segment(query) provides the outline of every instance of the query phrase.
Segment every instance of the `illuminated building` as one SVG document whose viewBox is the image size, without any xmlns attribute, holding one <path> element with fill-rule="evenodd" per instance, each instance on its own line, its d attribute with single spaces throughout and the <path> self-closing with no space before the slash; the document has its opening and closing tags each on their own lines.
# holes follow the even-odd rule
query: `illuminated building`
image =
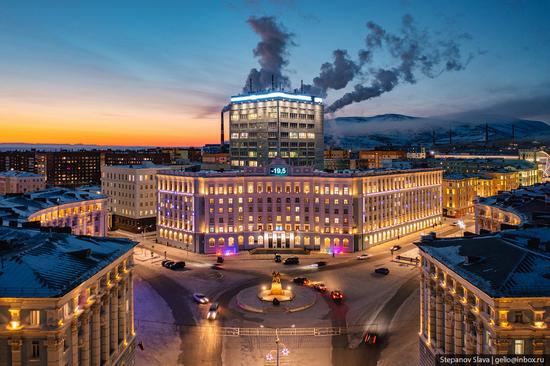
<svg viewBox="0 0 550 366">
<path fill-rule="evenodd" d="M 274 160 L 269 166 L 222 172 L 205 171 L 197 172 L 167 171 L 158 174 L 159 202 L 157 224 L 157 240 L 162 243 L 202 253 L 231 252 L 260 248 L 295 248 L 331 252 L 353 252 L 439 224 L 441 220 L 441 189 L 442 171 L 437 169 L 392 170 L 346 173 L 328 173 L 316 171 L 311 167 L 290 166 L 281 160 Z"/>
<path fill-rule="evenodd" d="M 417 243 L 422 260 L 420 287 L 420 325 L 419 330 L 420 366 L 436 365 L 437 355 L 483 355 L 487 354 L 502 355 L 524 354 L 537 355 L 549 354 L 550 347 L 547 310 L 550 306 L 550 279 L 548 272 L 550 257 L 544 250 L 550 246 L 550 228 L 540 229 L 512 230 L 488 236 L 437 239 L 433 234 L 424 236 L 421 242 Z"/>
<path fill-rule="evenodd" d="M 477 196 L 478 176 L 459 174 L 445 174 L 443 177 L 443 213 L 445 216 L 458 218 L 468 214 L 474 214 L 474 201 Z"/>
<path fill-rule="evenodd" d="M 0 198 L 0 226 L 24 227 L 36 225 L 46 227 L 64 228 L 76 235 L 106 236 L 107 196 L 66 188 L 51 188 L 42 191 L 32 192 L 14 196 Z"/>
<path fill-rule="evenodd" d="M 62 233 L 48 233 L 30 229 L 0 227 L 0 243 L 4 243 L 2 267 L 0 274 L 0 364 L 15 366 L 31 365 L 42 366 L 63 366 L 134 365 L 135 343 L 133 286 L 133 249 L 136 243 L 127 239 L 103 238 L 84 238 Z"/>
<path fill-rule="evenodd" d="M 147 162 L 140 165 L 126 165 L 102 166 L 102 185 L 101 190 L 108 198 L 110 217 L 110 229 L 115 230 L 120 229 L 136 233 L 155 231 L 157 210 L 157 189 L 156 176 L 158 171 L 169 168 L 166 166 L 158 166 L 151 163 Z M 179 166 L 174 166 L 170 168 L 179 168 Z"/>
<path fill-rule="evenodd" d="M 324 151 L 324 169 L 332 171 L 339 170 L 343 170 L 350 169 L 350 151 L 342 149 L 328 149 Z"/>
<path fill-rule="evenodd" d="M 270 160 L 279 157 L 287 161 L 289 165 L 304 166 L 313 166 L 318 169 L 323 170 L 323 153 L 324 149 L 323 134 L 323 122 L 324 116 L 322 99 L 316 97 L 284 92 L 269 91 L 261 93 L 248 94 L 231 97 L 231 102 L 228 107 L 230 118 L 230 149 L 231 165 L 235 167 L 253 166 L 267 166 Z"/>
<path fill-rule="evenodd" d="M 360 169 L 374 169 L 381 168 L 383 160 L 395 160 L 404 159 L 406 156 L 406 152 L 399 150 L 361 150 L 358 154 L 358 158 L 355 162 L 355 168 Z"/>
<path fill-rule="evenodd" d="M 476 233 L 501 231 L 506 228 L 521 227 L 527 224 L 532 225 L 550 225 L 550 205 L 547 198 L 550 197 L 550 182 L 501 193 L 495 196 L 478 199 L 475 205 L 475 221 Z"/>
<path fill-rule="evenodd" d="M 7 194 L 18 194 L 46 189 L 45 176 L 29 172 L 11 170 L 9 171 L 0 172 L 0 195 Z"/>
</svg>

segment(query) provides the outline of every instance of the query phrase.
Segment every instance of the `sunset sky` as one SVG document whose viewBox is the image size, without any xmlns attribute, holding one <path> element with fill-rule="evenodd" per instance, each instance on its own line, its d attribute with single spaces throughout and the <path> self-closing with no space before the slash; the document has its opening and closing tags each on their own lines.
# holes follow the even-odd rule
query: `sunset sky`
<svg viewBox="0 0 550 366">
<path fill-rule="evenodd" d="M 353 104 L 340 110 L 335 116 L 365 116 L 388 113 L 428 116 L 473 111 L 488 111 L 550 122 L 550 2 L 546 1 L 338 1 L 247 0 L 213 1 L 90 1 L 60 0 L 16 1 L 0 0 L 0 142 L 53 143 L 74 143 L 120 145 L 184 146 L 218 142 L 219 111 L 231 96 L 240 93 L 251 68 L 259 66 L 253 52 L 259 39 L 246 20 L 251 16 L 274 16 L 286 31 L 294 34 L 285 71 L 296 88 L 302 79 L 308 83 L 318 74 L 322 63 L 332 60 L 332 50 L 345 49 L 353 56 L 365 45 L 366 21 L 373 21 L 389 30 L 398 30 L 403 14 L 411 14 L 420 27 L 449 36 L 468 33 L 462 52 L 472 56 L 464 70 L 443 73 L 435 78 L 419 78 L 415 84 L 403 84 L 377 98 Z M 328 103 L 343 94 L 345 90 L 328 92 Z"/>
</svg>

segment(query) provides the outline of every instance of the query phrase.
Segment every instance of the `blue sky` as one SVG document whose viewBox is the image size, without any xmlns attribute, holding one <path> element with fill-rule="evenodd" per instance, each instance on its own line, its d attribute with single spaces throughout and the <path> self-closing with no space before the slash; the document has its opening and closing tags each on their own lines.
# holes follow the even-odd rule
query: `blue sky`
<svg viewBox="0 0 550 366">
<path fill-rule="evenodd" d="M 461 33 L 470 33 L 471 39 L 463 43 L 463 53 L 474 55 L 464 70 L 444 73 L 434 79 L 419 77 L 416 84 L 401 84 L 388 94 L 343 108 L 337 115 L 367 115 L 394 113 L 428 116 L 477 110 L 550 121 L 550 1 L 294 1 L 290 0 L 256 1 L 14 1 L 0 0 L 0 126 L 8 132 L 6 141 L 47 142 L 111 142 L 163 144 L 190 144 L 216 141 L 218 111 L 231 95 L 240 92 L 250 69 L 259 65 L 252 52 L 259 39 L 246 22 L 250 16 L 274 16 L 294 37 L 295 45 L 289 48 L 288 65 L 285 72 L 296 87 L 302 78 L 307 84 L 318 74 L 321 63 L 330 61 L 333 49 L 346 49 L 353 57 L 365 45 L 366 21 L 374 21 L 390 31 L 398 31 L 404 14 L 412 14 L 418 26 L 444 38 L 452 38 Z M 328 102 L 342 95 L 343 91 L 328 91 Z M 372 62 L 377 66 L 384 67 L 384 57 Z"/>
</svg>

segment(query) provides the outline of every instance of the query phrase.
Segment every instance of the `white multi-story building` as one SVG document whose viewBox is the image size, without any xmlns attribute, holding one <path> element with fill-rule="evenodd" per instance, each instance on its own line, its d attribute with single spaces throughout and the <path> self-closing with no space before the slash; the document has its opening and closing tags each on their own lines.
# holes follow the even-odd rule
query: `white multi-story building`
<svg viewBox="0 0 550 366">
<path fill-rule="evenodd" d="M 154 231 L 155 227 L 157 211 L 157 191 L 156 176 L 158 171 L 169 168 L 167 166 L 155 165 L 151 163 L 145 163 L 141 165 L 126 165 L 106 166 L 102 166 L 101 190 L 108 198 L 110 213 L 110 226 L 112 230 L 120 229 L 138 233 L 150 231 Z M 173 166 L 172 169 L 180 168 L 182 166 Z"/>
<path fill-rule="evenodd" d="M 232 252 L 256 248 L 278 249 L 289 248 L 335 252 L 354 252 L 414 232 L 437 225 L 441 222 L 442 210 L 441 190 L 442 170 L 436 169 L 391 170 L 349 173 L 343 174 L 314 171 L 312 167 L 287 166 L 282 160 L 276 160 L 266 167 L 246 168 L 242 171 L 217 172 L 207 171 L 197 172 L 165 171 L 158 174 L 159 209 L 157 220 L 157 238 L 159 242 L 202 253 Z"/>
<path fill-rule="evenodd" d="M 125 366 L 134 365 L 135 342 L 132 255 L 136 243 L 127 239 L 78 237 L 63 233 L 48 233 L 30 229 L 0 227 L 0 242 L 10 244 L 3 247 L 2 271 L 0 271 L 0 365 L 19 366 Z"/>
<path fill-rule="evenodd" d="M 240 95 L 231 97 L 231 102 L 229 106 L 230 120 L 230 151 L 231 165 L 235 167 L 252 166 L 267 166 L 270 160 L 278 157 L 284 159 L 289 165 L 306 166 L 313 166 L 321 171 L 324 167 L 324 152 L 323 129 L 324 112 L 322 98 L 278 91 L 263 92 Z"/>
<path fill-rule="evenodd" d="M 0 172 L 0 195 L 7 194 L 20 194 L 28 192 L 32 192 L 42 190 L 46 188 L 46 179 L 45 175 L 22 171 L 11 171 Z"/>
<path fill-rule="evenodd" d="M 106 236 L 107 199 L 104 195 L 66 188 L 51 188 L 45 190 L 27 193 L 15 196 L 7 196 L 0 199 L 0 226 L 24 227 L 37 225 L 44 227 L 66 228 L 68 232 L 77 235 Z"/>
</svg>

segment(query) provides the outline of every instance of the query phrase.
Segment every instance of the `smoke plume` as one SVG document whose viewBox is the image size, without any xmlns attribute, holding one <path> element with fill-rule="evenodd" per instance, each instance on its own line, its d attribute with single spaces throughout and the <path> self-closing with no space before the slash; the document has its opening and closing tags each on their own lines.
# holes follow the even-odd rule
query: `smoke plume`
<svg viewBox="0 0 550 366">
<path fill-rule="evenodd" d="M 247 21 L 256 34 L 260 35 L 261 40 L 253 51 L 254 56 L 258 58 L 260 66 L 259 70 L 255 68 L 251 69 L 243 90 L 248 92 L 251 80 L 253 90 L 266 89 L 271 88 L 272 84 L 272 76 L 275 81 L 275 85 L 285 88 L 290 89 L 291 84 L 288 78 L 282 74 L 282 70 L 288 63 L 287 59 L 289 46 L 294 45 L 293 40 L 295 34 L 286 32 L 282 26 L 278 23 L 274 17 L 265 16 L 261 18 L 251 17 Z"/>
<path fill-rule="evenodd" d="M 454 40 L 433 40 L 433 36 L 425 30 L 419 30 L 416 25 L 411 15 L 405 15 L 402 20 L 402 24 L 400 34 L 392 34 L 374 22 L 367 22 L 368 35 L 365 40 L 367 49 L 359 51 L 359 65 L 362 67 L 372 62 L 372 56 L 375 51 L 385 51 L 396 64 L 388 69 L 372 68 L 365 71 L 356 71 L 354 75 L 361 74 L 368 84 L 358 83 L 352 92 L 348 92 L 325 109 L 325 113 L 332 113 L 350 104 L 373 98 L 390 91 L 401 82 L 415 84 L 419 73 L 432 79 L 445 71 L 456 71 L 463 70 L 471 59 L 471 54 L 465 61 L 462 56 L 460 41 L 471 38 L 466 34 L 462 34 Z"/>
</svg>

